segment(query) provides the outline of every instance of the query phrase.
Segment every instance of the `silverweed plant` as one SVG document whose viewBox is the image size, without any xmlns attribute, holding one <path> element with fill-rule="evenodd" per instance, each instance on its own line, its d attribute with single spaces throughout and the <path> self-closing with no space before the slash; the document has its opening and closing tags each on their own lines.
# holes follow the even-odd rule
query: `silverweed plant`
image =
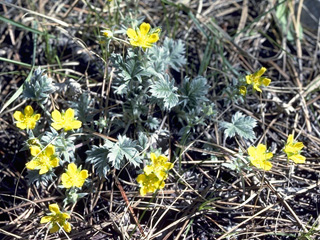
<svg viewBox="0 0 320 240">
<path fill-rule="evenodd" d="M 53 35 L 46 31 L 54 25 L 36 22 L 25 30 L 31 31 L 34 42 L 33 60 L 28 76 L 19 89 L 4 105 L 0 112 L 9 115 L 16 131 L 24 141 L 19 153 L 24 155 L 21 166 L 15 169 L 21 176 L 14 191 L 21 207 L 32 206 L 32 211 L 23 211 L 20 217 L 27 216 L 21 226 L 28 226 L 22 233 L 33 227 L 35 239 L 72 239 L 95 238 L 110 239 L 229 239 L 305 236 L 316 233 L 306 219 L 293 211 L 308 205 L 309 198 L 296 201 L 304 192 L 316 196 L 317 181 L 308 179 L 310 174 L 295 175 L 302 170 L 306 172 L 311 161 L 307 139 L 311 132 L 307 133 L 303 127 L 318 129 L 309 119 L 318 120 L 318 105 L 310 106 L 318 99 L 315 93 L 318 77 L 307 87 L 303 86 L 304 76 L 300 62 L 305 61 L 299 35 L 294 40 L 292 31 L 300 25 L 293 6 L 282 1 L 276 6 L 267 1 L 268 9 L 262 14 L 249 2 L 242 12 L 241 25 L 232 32 L 216 17 L 205 17 L 217 7 L 224 11 L 216 12 L 218 17 L 229 12 L 218 6 L 230 3 L 203 1 L 193 10 L 194 1 L 159 1 L 138 1 L 109 0 L 96 2 L 88 1 L 58 4 L 62 10 L 61 20 L 46 18 L 58 25 Z M 293 68 L 294 41 L 298 44 L 299 71 Z M 264 59 L 263 54 L 270 46 L 279 47 L 273 51 L 278 55 Z M 287 34 L 276 30 L 291 32 L 290 47 L 286 46 L 285 39 L 272 39 Z M 283 17 L 279 9 L 283 10 L 292 23 L 285 28 Z M 16 208 L 16 205 L 0 206 L 1 214 Z M 20 209 L 5 221 L 16 224 L 20 219 L 11 220 L 20 213 Z M 18 239 L 13 230 L 0 227 L 1 231 Z M 292 106 L 297 121 L 291 126 L 293 116 L 285 107 Z M 235 14 L 243 3 L 239 1 L 232 8 Z M 280 25 L 275 29 L 264 31 L 265 26 L 277 26 L 279 20 Z M 0 194 L 0 199 L 12 197 L 5 192 Z M 141 9 L 141 5 L 152 8 L 151 13 Z M 81 25 L 77 22 L 83 15 L 87 18 Z M 280 63 L 274 63 L 283 55 L 288 56 Z M 304 122 L 299 121 L 299 112 L 303 112 Z M 158 9 L 164 9 L 164 15 L 157 15 Z M 272 24 L 259 24 L 272 18 Z M 285 72 L 286 64 L 290 66 L 290 74 Z M 308 219 L 314 221 L 315 215 L 310 214 Z M 12 110 L 3 111 L 14 103 Z M 319 143 L 318 138 L 312 136 L 313 141 Z M 11 21 L 12 26 L 22 26 Z M 255 40 L 264 36 L 263 42 Z M 27 191 L 22 191 L 22 182 Z M 312 171 L 315 177 L 318 169 Z M 290 225 L 290 231 L 283 231 Z M 287 54 L 277 54 L 284 50 Z"/>
</svg>

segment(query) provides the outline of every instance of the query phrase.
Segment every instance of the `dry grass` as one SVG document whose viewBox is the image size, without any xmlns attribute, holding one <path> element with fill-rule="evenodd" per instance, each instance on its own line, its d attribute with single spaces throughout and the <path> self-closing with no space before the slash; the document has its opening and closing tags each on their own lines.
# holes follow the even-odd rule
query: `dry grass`
<svg viewBox="0 0 320 240">
<path fill-rule="evenodd" d="M 0 24 L 0 95 L 2 107 L 24 81 L 31 67 L 33 50 L 33 36 L 27 26 L 42 32 L 37 41 L 35 65 L 44 67 L 52 78 L 61 83 L 70 77 L 77 78 L 93 97 L 104 101 L 101 107 L 105 109 L 118 107 L 116 101 L 108 98 L 111 82 L 107 76 L 114 71 L 108 61 L 108 53 L 99 46 L 98 29 L 116 27 L 124 21 L 123 16 L 146 17 L 145 21 L 162 28 L 162 35 L 182 40 L 186 43 L 188 64 L 182 75 L 195 76 L 199 74 L 206 76 L 210 84 L 210 100 L 216 105 L 218 121 L 229 121 L 234 112 L 240 111 L 258 120 L 258 125 L 255 129 L 257 140 L 252 144 L 265 143 L 275 152 L 280 152 L 289 134 L 293 132 L 306 147 L 303 153 L 307 158 L 306 163 L 300 165 L 288 164 L 284 152 L 273 159 L 273 167 L 270 172 L 252 171 L 231 171 L 221 163 L 230 163 L 240 148 L 246 149 L 251 145 L 242 138 L 225 139 L 223 132 L 216 123 L 198 127 L 195 134 L 186 143 L 177 138 L 179 124 L 170 121 L 170 114 L 165 117 L 162 125 L 170 131 L 170 139 L 161 139 L 176 166 L 181 162 L 181 172 L 177 167 L 171 172 L 165 188 L 154 196 L 140 197 L 135 179 L 137 175 L 136 171 L 129 168 L 120 172 L 112 171 L 108 176 L 108 180 L 102 180 L 95 175 L 91 175 L 92 186 L 86 190 L 89 194 L 75 205 L 66 209 L 72 212 L 72 232 L 67 235 L 49 235 L 45 226 L 40 224 L 40 218 L 47 212 L 48 203 L 63 201 L 64 194 L 54 181 L 47 188 L 29 186 L 26 180 L 24 166 L 29 157 L 28 152 L 20 150 L 26 134 L 14 127 L 12 115 L 16 109 L 20 109 L 26 104 L 19 99 L 5 109 L 0 115 L 0 239 L 7 239 L 243 239 L 319 239 L 319 158 L 320 130 L 319 126 L 320 104 L 318 92 L 320 82 L 319 47 L 320 29 L 304 26 L 303 38 L 299 32 L 303 1 L 299 1 L 295 11 L 290 1 L 284 1 L 290 11 L 287 21 L 293 23 L 294 40 L 290 41 L 277 22 L 275 15 L 276 1 L 229 0 L 223 1 L 190 0 L 173 3 L 169 1 L 124 1 L 107 9 L 101 0 L 89 5 L 84 1 L 15 1 L 11 4 L 0 1 L 1 16 L 26 26 L 21 27 L 6 23 Z M 240 75 L 257 70 L 261 66 L 265 66 L 273 83 L 260 94 L 249 95 L 243 103 L 230 100 L 224 90 Z M 52 95 L 52 103 L 63 102 L 65 96 Z M 115 51 L 122 51 L 123 46 L 115 43 L 110 48 Z M 80 156 L 86 156 L 79 144 Z M 117 132 L 109 136 L 115 137 Z"/>
</svg>

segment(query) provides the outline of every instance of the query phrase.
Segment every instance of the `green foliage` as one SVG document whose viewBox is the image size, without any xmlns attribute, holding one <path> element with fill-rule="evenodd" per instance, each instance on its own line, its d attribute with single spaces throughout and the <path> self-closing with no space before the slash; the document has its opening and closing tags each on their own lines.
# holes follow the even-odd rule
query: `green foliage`
<svg viewBox="0 0 320 240">
<path fill-rule="evenodd" d="M 103 132 L 103 128 L 104 129 L 107 127 L 108 123 L 108 121 L 102 117 L 100 117 L 98 121 L 94 121 L 94 124 L 98 127 L 98 131 L 101 133 Z"/>
<path fill-rule="evenodd" d="M 28 179 L 28 184 L 36 184 L 34 185 L 38 188 L 42 185 L 45 187 L 56 178 L 56 175 L 51 171 L 50 171 L 45 174 L 40 175 L 39 172 L 39 170 L 29 170 L 28 169 L 26 178 Z"/>
<path fill-rule="evenodd" d="M 128 91 L 128 87 L 131 81 L 135 81 L 136 80 L 140 83 L 142 83 L 142 77 L 146 76 L 150 76 L 150 74 L 143 65 L 141 60 L 137 54 L 131 49 L 129 49 L 126 57 L 125 58 L 123 57 L 119 54 L 112 53 L 111 58 L 111 60 L 117 70 L 117 73 L 119 78 L 114 82 L 116 85 L 115 89 L 115 93 L 120 94 L 127 94 L 129 90 Z M 131 87 L 133 87 L 132 84 L 131 82 Z"/>
<path fill-rule="evenodd" d="M 126 163 L 125 159 L 135 166 L 139 166 L 139 162 L 140 164 L 141 162 L 139 155 L 139 151 L 135 148 L 137 148 L 137 145 L 135 141 L 133 141 L 125 136 L 118 135 L 118 142 L 114 144 L 112 142 L 112 145 L 110 144 L 111 142 L 108 143 L 110 148 L 109 147 L 110 152 L 108 155 L 109 162 L 111 162 L 113 167 L 117 169 L 119 169 L 124 166 L 125 162 Z"/>
<path fill-rule="evenodd" d="M 234 137 L 236 133 L 237 134 L 241 137 L 251 140 L 255 139 L 255 134 L 253 130 L 253 129 L 257 124 L 256 120 L 249 116 L 244 115 L 240 112 L 236 112 L 232 117 L 232 123 L 226 122 L 221 122 L 220 124 L 221 128 L 225 128 L 224 134 L 225 132 L 226 137 Z"/>
<path fill-rule="evenodd" d="M 59 153 L 60 158 L 62 163 L 74 161 L 75 157 L 74 153 L 75 151 L 75 147 L 74 143 L 76 139 L 76 137 L 71 135 L 67 136 L 63 133 L 59 134 L 54 128 L 50 127 L 51 133 L 50 131 L 46 131 L 42 137 L 41 135 L 41 142 L 45 147 L 49 144 L 53 144 L 56 148 L 56 152 Z"/>
<path fill-rule="evenodd" d="M 196 107 L 208 100 L 205 96 L 208 92 L 208 88 L 207 79 L 203 77 L 199 76 L 190 81 L 189 77 L 185 77 L 181 87 L 180 89 L 181 93 L 182 103 L 184 107 L 187 107 L 187 109 L 191 109 Z"/>
<path fill-rule="evenodd" d="M 118 170 L 124 166 L 127 161 L 135 166 L 139 166 L 141 162 L 141 158 L 140 158 L 138 149 L 141 149 L 136 142 L 130 139 L 125 136 L 120 136 L 119 134 L 118 138 L 118 142 L 114 143 L 106 139 L 104 146 L 93 146 L 91 150 L 86 151 L 87 155 L 86 162 L 92 163 L 95 169 L 100 177 L 106 177 L 109 170 L 113 167 Z"/>
<path fill-rule="evenodd" d="M 64 206 L 68 205 L 69 204 L 74 204 L 80 199 L 88 195 L 88 193 L 80 193 L 76 192 L 79 190 L 76 188 L 71 188 L 70 190 L 66 192 L 66 195 L 64 201 L 63 199 Z"/>
<path fill-rule="evenodd" d="M 77 118 L 83 123 L 91 122 L 93 120 L 94 114 L 94 108 L 90 106 L 92 106 L 93 102 L 88 93 L 84 91 L 76 101 L 69 101 L 70 107 L 76 111 Z"/>
<path fill-rule="evenodd" d="M 110 169 L 110 167 L 108 163 L 108 159 L 109 149 L 107 145 L 99 146 L 94 146 L 96 145 L 92 146 L 91 150 L 86 151 L 87 157 L 86 162 L 93 164 L 95 170 L 100 177 L 106 177 L 106 176 Z"/>
<path fill-rule="evenodd" d="M 164 108 L 169 110 L 178 104 L 179 100 L 178 95 L 176 92 L 178 88 L 174 86 L 174 81 L 170 79 L 170 75 L 165 74 L 163 78 L 159 78 L 152 86 L 151 84 L 151 89 L 150 91 L 152 95 L 153 96 L 159 99 L 163 99 L 164 104 Z"/>
<path fill-rule="evenodd" d="M 160 123 L 158 119 L 153 117 L 149 117 L 145 123 L 145 126 L 149 128 L 151 130 L 156 130 L 159 126 Z"/>
<path fill-rule="evenodd" d="M 23 96 L 39 103 L 44 104 L 46 103 L 49 96 L 49 94 L 53 93 L 55 91 L 55 87 L 52 83 L 52 79 L 50 78 L 45 74 L 43 75 L 44 70 L 43 69 L 42 71 L 40 67 L 36 70 L 35 70 L 33 75 L 30 80 L 31 81 L 25 81 L 24 83 Z"/>
<path fill-rule="evenodd" d="M 160 72 L 165 72 L 168 68 L 168 66 L 179 72 L 181 67 L 186 64 L 185 51 L 185 46 L 183 42 L 179 39 L 180 40 L 175 41 L 172 39 L 166 37 L 163 43 L 163 46 L 155 46 L 148 51 L 149 64 L 155 71 Z"/>
</svg>

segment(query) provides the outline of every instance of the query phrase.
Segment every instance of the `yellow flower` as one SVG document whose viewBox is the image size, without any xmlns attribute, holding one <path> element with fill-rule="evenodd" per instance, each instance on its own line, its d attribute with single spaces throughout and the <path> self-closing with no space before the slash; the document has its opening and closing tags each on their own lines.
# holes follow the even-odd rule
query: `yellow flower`
<svg viewBox="0 0 320 240">
<path fill-rule="evenodd" d="M 64 131 L 67 131 L 80 128 L 82 126 L 82 122 L 74 119 L 74 110 L 70 108 L 68 109 L 67 109 L 65 113 L 61 113 L 57 110 L 54 110 L 51 114 L 52 118 L 54 122 L 51 125 L 54 129 L 59 130 L 63 128 L 64 128 Z"/>
<path fill-rule="evenodd" d="M 164 180 L 161 181 L 154 173 L 148 174 L 150 175 L 142 174 L 138 175 L 137 180 L 141 187 L 140 189 L 140 193 L 143 197 L 144 196 L 148 193 L 154 193 L 156 190 L 164 188 L 165 184 Z"/>
<path fill-rule="evenodd" d="M 88 171 L 86 170 L 82 170 L 75 165 L 74 163 L 70 163 L 66 172 L 67 173 L 63 173 L 61 179 L 62 179 L 62 183 L 65 188 L 78 187 L 78 188 L 82 187 L 85 181 L 88 176 Z"/>
<path fill-rule="evenodd" d="M 167 171 L 173 168 L 173 163 L 168 162 L 168 158 L 166 156 L 162 155 L 161 154 L 158 158 L 155 153 L 151 153 L 150 155 L 152 163 L 151 165 L 147 165 L 144 169 L 145 174 L 148 175 L 152 173 L 153 173 L 161 180 L 163 180 L 167 178 Z"/>
<path fill-rule="evenodd" d="M 71 227 L 70 223 L 65 220 L 70 218 L 70 216 L 68 213 L 60 212 L 59 206 L 55 203 L 56 204 L 51 204 L 49 205 L 49 209 L 51 212 L 51 214 L 47 216 L 42 217 L 40 221 L 41 224 L 50 222 L 50 233 L 54 233 L 58 231 L 62 226 L 66 233 L 71 231 Z"/>
<path fill-rule="evenodd" d="M 60 166 L 59 165 L 59 160 L 55 155 L 55 148 L 53 145 L 49 144 L 45 149 L 41 149 L 40 147 L 35 145 L 30 147 L 31 155 L 34 157 L 30 162 L 26 163 L 26 165 L 27 169 L 32 170 L 40 170 L 39 173 L 40 175 L 46 173 L 54 167 Z"/>
<path fill-rule="evenodd" d="M 271 83 L 271 79 L 263 77 L 262 76 L 266 70 L 266 68 L 262 67 L 261 69 L 254 73 L 246 76 L 246 80 L 247 84 L 252 84 L 254 89 L 257 91 L 262 92 L 260 88 L 258 88 L 262 85 L 267 86 Z"/>
<path fill-rule="evenodd" d="M 130 44 L 133 46 L 139 46 L 143 48 L 144 49 L 151 47 L 152 47 L 153 43 L 157 42 L 159 40 L 159 36 L 160 28 L 155 28 L 157 29 L 149 31 L 151 27 L 150 24 L 146 23 L 143 22 L 140 26 L 140 27 L 135 30 L 131 28 L 128 28 L 126 33 L 130 39 Z"/>
<path fill-rule="evenodd" d="M 239 91 L 241 95 L 245 96 L 247 92 L 247 90 L 246 86 L 242 85 L 244 86 L 240 86 L 239 89 Z"/>
<path fill-rule="evenodd" d="M 300 155 L 300 152 L 304 146 L 305 145 L 301 142 L 295 142 L 294 144 L 294 138 L 293 134 L 290 134 L 288 137 L 286 145 L 284 149 L 284 151 L 287 155 L 288 159 L 290 159 L 294 161 L 296 163 L 305 163 L 305 159 L 306 159 L 304 156 Z"/>
<path fill-rule="evenodd" d="M 108 38 L 112 38 L 113 36 L 113 32 L 107 29 L 105 30 L 103 30 L 101 31 L 104 36 Z"/>
<path fill-rule="evenodd" d="M 14 119 L 17 120 L 16 124 L 18 128 L 23 129 L 23 130 L 27 128 L 28 129 L 34 129 L 37 121 L 39 120 L 41 115 L 39 114 L 34 114 L 34 111 L 32 107 L 33 106 L 27 105 L 24 110 L 24 115 L 23 113 L 19 111 L 15 111 L 13 115 Z"/>
<path fill-rule="evenodd" d="M 272 168 L 272 165 L 270 161 L 267 161 L 273 157 L 273 155 L 271 152 L 267 152 L 267 149 L 265 145 L 261 144 L 260 144 L 256 147 L 250 146 L 248 149 L 249 158 L 251 162 L 255 167 L 268 171 Z"/>
</svg>

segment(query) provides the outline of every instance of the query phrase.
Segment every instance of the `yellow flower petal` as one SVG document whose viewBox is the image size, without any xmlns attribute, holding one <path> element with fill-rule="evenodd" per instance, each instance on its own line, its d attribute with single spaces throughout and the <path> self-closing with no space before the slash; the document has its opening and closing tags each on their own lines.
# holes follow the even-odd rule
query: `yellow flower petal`
<svg viewBox="0 0 320 240">
<path fill-rule="evenodd" d="M 299 154 L 295 154 L 297 155 L 293 155 L 288 158 L 292 160 L 297 164 L 302 163 L 305 163 L 306 158 L 303 156 Z"/>
<path fill-rule="evenodd" d="M 20 111 L 15 111 L 13 115 L 14 119 L 18 121 L 24 121 L 25 118 L 23 113 Z"/>
<path fill-rule="evenodd" d="M 26 164 L 26 168 L 30 170 L 33 170 L 39 167 L 40 165 L 38 161 L 33 160 L 27 163 Z"/>
<path fill-rule="evenodd" d="M 74 116 L 74 110 L 70 108 L 68 108 L 65 113 L 65 117 L 66 121 L 69 120 L 73 120 Z"/>
<path fill-rule="evenodd" d="M 137 35 L 135 30 L 131 28 L 128 28 L 126 33 L 129 38 L 133 39 L 137 38 Z"/>
<path fill-rule="evenodd" d="M 305 145 L 301 142 L 296 142 L 298 143 L 293 144 L 293 148 L 296 149 L 297 152 L 301 150 L 304 146 Z"/>
<path fill-rule="evenodd" d="M 147 35 L 151 27 L 150 24 L 146 23 L 143 22 L 140 26 L 140 29 L 139 27 L 141 35 Z"/>
<path fill-rule="evenodd" d="M 76 174 L 77 170 L 77 165 L 76 167 L 75 163 L 70 163 L 68 166 L 68 171 L 69 175 L 74 174 Z"/>
<path fill-rule="evenodd" d="M 52 233 L 53 233 L 57 232 L 60 228 L 56 223 L 54 224 L 53 225 L 49 232 Z"/>
<path fill-rule="evenodd" d="M 137 179 L 136 179 L 138 183 L 143 183 L 144 182 L 146 178 L 145 174 L 141 174 L 139 175 L 138 175 Z"/>
<path fill-rule="evenodd" d="M 81 178 L 84 179 L 88 178 L 88 171 L 86 170 L 82 170 L 80 173 Z"/>
<path fill-rule="evenodd" d="M 72 184 L 71 179 L 69 175 L 65 173 L 63 173 L 61 177 L 62 183 L 62 185 L 66 188 L 71 188 L 72 186 Z"/>
<path fill-rule="evenodd" d="M 288 136 L 287 143 L 288 144 L 293 144 L 294 137 L 293 134 L 291 134 Z"/>
<path fill-rule="evenodd" d="M 263 144 L 259 144 L 257 147 L 257 151 L 260 153 L 262 153 L 266 152 L 266 146 Z"/>
<path fill-rule="evenodd" d="M 32 106 L 29 105 L 25 107 L 24 112 L 24 113 L 26 117 L 31 117 L 33 115 L 34 111 L 32 107 Z"/>
<path fill-rule="evenodd" d="M 39 114 L 35 114 L 33 117 L 34 122 L 35 121 L 38 121 L 40 119 L 41 115 Z"/>
<path fill-rule="evenodd" d="M 140 190 L 140 194 L 141 196 L 145 196 L 148 192 L 148 191 L 145 187 L 141 187 Z"/>
<path fill-rule="evenodd" d="M 61 121 L 62 117 L 60 112 L 58 110 L 54 110 L 51 114 L 53 120 L 56 121 Z"/>
<path fill-rule="evenodd" d="M 260 70 L 255 73 L 255 77 L 260 77 L 265 73 L 267 69 L 265 67 L 261 67 Z"/>
<path fill-rule="evenodd" d="M 51 167 L 55 167 L 59 166 L 59 159 L 57 158 L 55 158 L 51 160 L 50 163 Z"/>
<path fill-rule="evenodd" d="M 22 129 L 23 130 L 27 128 L 27 124 L 23 122 L 17 122 L 16 124 L 18 128 Z"/>
<path fill-rule="evenodd" d="M 258 85 L 254 84 L 253 86 L 253 90 L 254 89 L 259 92 L 263 92 L 262 91 L 259 87 Z"/>
<path fill-rule="evenodd" d="M 267 78 L 262 78 L 262 80 L 261 80 L 263 85 L 265 86 L 269 86 L 270 82 L 271 84 L 271 79 Z"/>
<path fill-rule="evenodd" d="M 71 218 L 70 217 L 70 214 L 66 213 L 62 213 L 62 218 L 67 219 Z"/>
<path fill-rule="evenodd" d="M 58 205 L 59 204 L 53 203 L 55 204 L 50 204 L 49 206 L 49 210 L 53 213 L 57 214 L 60 213 L 60 209 Z"/>
<path fill-rule="evenodd" d="M 146 175 L 147 175 L 151 174 L 154 169 L 154 167 L 149 165 L 148 165 L 144 167 L 144 171 Z"/>
<path fill-rule="evenodd" d="M 163 163 L 165 164 L 163 165 L 165 170 L 167 170 L 167 171 L 173 168 L 174 164 L 169 162 L 165 162 L 167 163 Z"/>
<path fill-rule="evenodd" d="M 59 130 L 63 128 L 63 125 L 60 123 L 51 123 L 51 125 L 55 130 Z"/>
<path fill-rule="evenodd" d="M 151 158 L 152 163 L 156 163 L 155 162 L 157 158 L 156 154 L 155 153 L 151 153 L 150 156 L 150 160 Z"/>
<path fill-rule="evenodd" d="M 45 155 L 48 156 L 50 156 L 54 154 L 55 152 L 55 147 L 51 144 L 50 144 L 45 148 L 44 152 L 45 150 Z"/>
<path fill-rule="evenodd" d="M 150 43 L 154 43 L 158 41 L 159 39 L 159 35 L 156 33 L 152 34 L 148 37 L 148 42 Z"/>
<path fill-rule="evenodd" d="M 78 120 L 73 120 L 71 124 L 71 128 L 73 129 L 77 129 L 81 127 L 82 126 L 82 122 Z"/>
<path fill-rule="evenodd" d="M 41 168 L 39 172 L 40 175 L 47 173 L 49 171 L 49 167 L 47 166 L 41 166 Z"/>
<path fill-rule="evenodd" d="M 272 166 L 271 162 L 267 161 L 266 161 L 262 164 L 261 168 L 262 166 L 262 170 L 263 168 L 266 172 L 267 171 L 271 170 Z"/>
<path fill-rule="evenodd" d="M 245 96 L 247 92 L 247 88 L 244 86 L 240 86 L 239 89 L 240 94 L 244 96 Z"/>
<path fill-rule="evenodd" d="M 45 216 L 41 218 L 40 223 L 43 223 L 41 224 L 46 223 L 47 223 L 51 221 L 52 221 L 53 216 Z"/>
<path fill-rule="evenodd" d="M 69 222 L 65 222 L 63 226 L 64 229 L 68 234 L 71 230 L 71 226 Z"/>
</svg>

